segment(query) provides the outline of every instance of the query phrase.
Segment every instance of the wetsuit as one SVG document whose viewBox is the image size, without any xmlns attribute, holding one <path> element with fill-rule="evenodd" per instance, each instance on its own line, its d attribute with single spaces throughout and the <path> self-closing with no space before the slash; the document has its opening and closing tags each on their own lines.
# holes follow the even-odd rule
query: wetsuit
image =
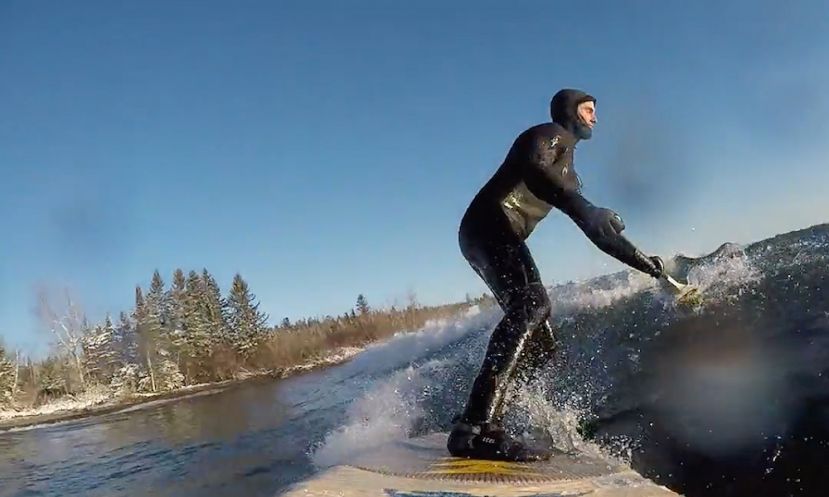
<svg viewBox="0 0 829 497">
<path fill-rule="evenodd" d="M 548 320 L 551 304 L 535 263 L 525 241 L 537 225 L 554 207 L 569 216 L 598 248 L 632 267 L 656 277 L 661 276 L 662 264 L 658 257 L 647 257 L 621 234 L 624 225 L 620 217 L 611 210 L 596 207 L 581 195 L 581 184 L 573 165 L 574 147 L 579 140 L 590 136 L 590 131 L 577 116 L 576 109 L 581 102 L 595 99 L 579 90 L 561 90 L 551 101 L 552 122 L 532 126 L 517 137 L 501 166 L 474 198 L 464 215 L 459 228 L 459 242 L 462 254 L 491 290 L 504 312 L 504 316 L 492 333 L 483 363 L 475 380 L 465 409 L 449 438 L 448 447 L 454 455 L 474 457 L 522 460 L 544 458 L 545 454 L 532 451 L 505 435 L 497 424 L 505 390 L 518 368 L 529 370 L 544 363 L 551 355 L 555 342 L 553 329 Z"/>
</svg>

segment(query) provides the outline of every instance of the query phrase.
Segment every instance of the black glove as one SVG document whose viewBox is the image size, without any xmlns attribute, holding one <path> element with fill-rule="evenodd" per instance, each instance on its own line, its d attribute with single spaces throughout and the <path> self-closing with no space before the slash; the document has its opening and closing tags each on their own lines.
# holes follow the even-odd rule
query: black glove
<svg viewBox="0 0 829 497">
<path fill-rule="evenodd" d="M 607 240 L 613 239 L 625 229 L 624 223 L 620 216 L 612 210 L 604 208 L 596 208 L 592 215 L 590 220 L 591 230 L 601 238 Z"/>
<path fill-rule="evenodd" d="M 659 256 L 647 256 L 637 249 L 634 253 L 634 258 L 635 262 L 634 267 L 657 279 L 662 277 L 664 273 L 664 264 L 662 260 Z"/>
<path fill-rule="evenodd" d="M 664 274 L 664 263 L 662 259 L 658 256 L 652 256 L 648 258 L 653 262 L 654 268 L 653 273 L 649 273 L 656 278 L 661 278 Z"/>
<path fill-rule="evenodd" d="M 624 223 L 619 215 L 613 211 L 605 208 L 595 208 L 588 214 L 588 222 L 584 229 L 593 242 L 607 253 L 615 257 L 623 262 L 656 278 L 661 278 L 664 273 L 664 265 L 662 259 L 657 256 L 649 257 L 640 251 L 621 234 L 625 227 Z"/>
</svg>

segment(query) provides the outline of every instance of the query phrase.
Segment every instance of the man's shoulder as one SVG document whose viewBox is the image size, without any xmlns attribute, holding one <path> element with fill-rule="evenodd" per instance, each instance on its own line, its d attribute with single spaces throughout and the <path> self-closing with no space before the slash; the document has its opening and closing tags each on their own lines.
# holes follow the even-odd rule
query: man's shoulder
<svg viewBox="0 0 829 497">
<path fill-rule="evenodd" d="M 525 138 L 534 141 L 541 141 L 555 143 L 560 143 L 566 146 L 570 145 L 574 141 L 571 133 L 558 124 L 553 122 L 547 122 L 534 125 L 525 130 L 522 134 Z"/>
</svg>

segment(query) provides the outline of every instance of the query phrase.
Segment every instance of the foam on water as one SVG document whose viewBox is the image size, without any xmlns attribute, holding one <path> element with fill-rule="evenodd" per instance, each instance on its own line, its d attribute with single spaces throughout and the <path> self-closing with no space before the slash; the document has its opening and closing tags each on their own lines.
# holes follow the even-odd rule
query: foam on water
<svg viewBox="0 0 829 497">
<path fill-rule="evenodd" d="M 655 288 L 656 284 L 653 279 L 640 273 L 626 271 L 612 275 L 579 282 L 573 282 L 552 287 L 549 292 L 553 309 L 552 314 L 554 318 L 558 316 L 563 317 L 576 311 L 587 309 L 598 309 L 610 306 L 621 300 L 632 296 L 645 290 Z"/>
<path fill-rule="evenodd" d="M 737 289 L 746 287 L 762 278 L 762 273 L 750 257 L 740 248 L 735 245 L 728 245 L 726 250 L 714 258 L 692 267 L 688 274 L 688 282 L 699 289 L 708 297 L 721 298 Z"/>
<path fill-rule="evenodd" d="M 313 449 L 312 458 L 316 466 L 325 467 L 346 461 L 349 457 L 387 442 L 407 438 L 417 426 L 433 421 L 441 410 L 429 404 L 441 404 L 440 399 L 452 392 L 452 385 L 458 381 L 458 366 L 473 362 L 473 357 L 482 354 L 478 347 L 465 347 L 452 351 L 450 356 L 429 359 L 428 357 L 471 333 L 485 330 L 489 335 L 488 326 L 497 310 L 481 311 L 477 306 L 470 309 L 464 316 L 451 320 L 436 321 L 415 332 L 401 333 L 389 340 L 371 347 L 359 355 L 348 365 L 349 373 L 394 369 L 390 374 L 371 381 L 362 396 L 349 405 L 346 423 L 326 436 L 322 443 Z"/>
<path fill-rule="evenodd" d="M 430 380 L 424 379 L 425 373 L 441 369 L 447 361 L 436 360 L 427 362 L 416 368 L 411 366 L 395 373 L 391 377 L 381 381 L 361 398 L 350 406 L 348 413 L 348 423 L 328 435 L 323 444 L 314 454 L 314 462 L 317 466 L 324 467 L 344 462 L 351 456 L 388 442 L 407 438 L 415 420 L 425 414 L 419 401 L 422 395 L 427 395 Z"/>
<path fill-rule="evenodd" d="M 485 327 L 493 320 L 493 315 L 500 311 L 493 309 L 482 310 L 478 306 L 472 306 L 463 316 L 452 319 L 431 320 L 423 327 L 414 331 L 401 331 L 388 340 L 370 345 L 347 364 L 343 369 L 348 374 L 371 374 L 397 368 L 417 361 L 432 354 L 461 339 L 467 334 Z"/>
</svg>

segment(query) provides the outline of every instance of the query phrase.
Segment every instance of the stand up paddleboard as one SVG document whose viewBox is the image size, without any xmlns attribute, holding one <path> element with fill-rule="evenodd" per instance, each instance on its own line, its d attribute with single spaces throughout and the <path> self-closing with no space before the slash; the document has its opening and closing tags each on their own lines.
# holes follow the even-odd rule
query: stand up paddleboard
<svg viewBox="0 0 829 497">
<path fill-rule="evenodd" d="M 446 451 L 447 434 L 438 433 L 420 438 L 391 443 L 356 457 L 347 465 L 335 466 L 289 489 L 285 497 L 333 496 L 342 497 L 454 497 L 490 496 L 558 497 L 579 496 L 604 497 L 677 497 L 675 493 L 646 479 L 628 467 L 584 455 L 559 453 L 544 462 L 522 463 L 476 460 L 450 457 Z"/>
</svg>

